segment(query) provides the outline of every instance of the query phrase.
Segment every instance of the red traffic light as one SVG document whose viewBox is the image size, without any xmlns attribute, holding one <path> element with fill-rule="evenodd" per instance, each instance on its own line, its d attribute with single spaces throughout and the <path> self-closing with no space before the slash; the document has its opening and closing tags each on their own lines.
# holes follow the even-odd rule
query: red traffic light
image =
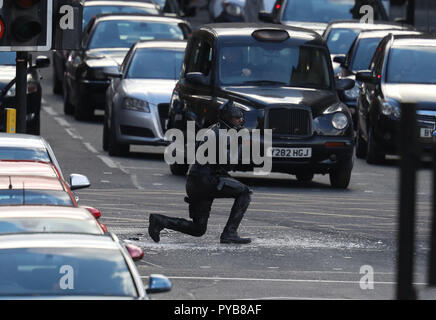
<svg viewBox="0 0 436 320">
<path fill-rule="evenodd" d="M 40 1 L 41 0 L 15 0 L 15 3 L 22 8 L 26 9 L 31 7 Z"/>
</svg>

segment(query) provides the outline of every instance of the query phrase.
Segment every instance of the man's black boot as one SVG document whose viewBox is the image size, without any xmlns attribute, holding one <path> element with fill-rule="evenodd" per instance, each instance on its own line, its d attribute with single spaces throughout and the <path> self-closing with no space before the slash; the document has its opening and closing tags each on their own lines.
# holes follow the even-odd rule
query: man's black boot
<svg viewBox="0 0 436 320">
<path fill-rule="evenodd" d="M 160 232 L 163 228 L 164 230 L 165 222 L 165 217 L 161 215 L 155 214 L 150 214 L 149 219 L 149 223 L 148 232 L 150 236 L 153 240 L 155 242 L 159 242 L 160 240 Z"/>
<path fill-rule="evenodd" d="M 236 232 L 234 233 L 224 233 L 224 231 L 221 235 L 220 239 L 220 243 L 227 244 L 232 244 L 230 243 L 237 244 L 247 244 L 251 243 L 251 239 L 249 238 L 241 238 Z"/>
<path fill-rule="evenodd" d="M 242 238 L 237 234 L 237 230 L 242 219 L 244 215 L 244 211 L 239 209 L 240 210 L 236 210 L 233 208 L 226 225 L 220 237 L 220 243 L 231 244 L 229 243 L 240 244 L 246 244 L 251 243 L 251 238 Z"/>
</svg>

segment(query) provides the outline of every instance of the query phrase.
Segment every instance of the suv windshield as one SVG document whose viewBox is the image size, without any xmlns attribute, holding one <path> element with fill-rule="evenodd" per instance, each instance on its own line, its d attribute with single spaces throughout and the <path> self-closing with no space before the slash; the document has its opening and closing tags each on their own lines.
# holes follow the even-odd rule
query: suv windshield
<svg viewBox="0 0 436 320">
<path fill-rule="evenodd" d="M 340 20 L 353 18 L 351 11 L 355 4 L 355 0 L 289 0 L 284 11 L 282 20 L 287 21 L 314 22 L 327 23 L 333 20 Z"/>
<path fill-rule="evenodd" d="M 353 42 L 356 38 L 359 33 L 358 29 L 354 30 L 354 29 L 339 28 L 335 28 L 330 31 L 327 41 L 327 44 L 329 48 L 331 54 L 346 54 L 349 50 Z"/>
<path fill-rule="evenodd" d="M 358 42 L 357 46 L 354 50 L 354 53 L 351 59 L 350 65 L 350 69 L 354 71 L 366 70 L 369 68 L 371 60 L 379 43 L 382 38 L 378 37 L 379 38 L 368 38 L 362 39 Z"/>
<path fill-rule="evenodd" d="M 260 44 L 226 46 L 221 49 L 218 69 L 220 84 L 225 85 L 274 85 L 292 87 L 305 87 L 325 89 L 330 87 L 330 75 L 327 61 L 330 59 L 327 54 L 327 51 L 322 48 L 309 46 L 294 46 L 284 47 L 282 43 L 262 43 Z"/>
<path fill-rule="evenodd" d="M 171 79 L 175 80 L 178 79 L 184 55 L 184 51 L 178 50 L 173 50 L 151 49 L 148 48 L 144 49 L 138 49 L 131 61 L 126 77 L 126 78 L 147 79 Z"/>
<path fill-rule="evenodd" d="M 96 27 L 89 44 L 88 49 L 105 48 L 129 48 L 136 42 L 140 40 L 171 39 L 180 40 L 184 40 L 184 32 L 178 24 L 172 24 L 161 22 L 149 22 L 129 20 L 108 20 L 106 21 L 101 21 Z"/>
<path fill-rule="evenodd" d="M 412 48 L 402 47 L 392 48 L 390 53 L 388 66 L 387 69 L 387 82 L 394 83 L 406 83 L 429 84 L 436 84 L 436 80 L 434 76 L 436 73 L 436 47 L 416 47 Z"/>
<path fill-rule="evenodd" d="M 90 248 L 76 248 L 53 247 L 49 248 L 32 248 L 4 249 L 0 250 L 0 296 L 27 296 L 31 295 L 44 296 L 68 295 L 75 296 L 79 295 L 88 296 L 120 296 L 137 297 L 136 287 L 123 256 L 118 250 L 112 249 Z M 65 269 L 71 270 L 69 274 L 74 276 L 73 281 L 74 285 L 66 291 Z"/>
</svg>

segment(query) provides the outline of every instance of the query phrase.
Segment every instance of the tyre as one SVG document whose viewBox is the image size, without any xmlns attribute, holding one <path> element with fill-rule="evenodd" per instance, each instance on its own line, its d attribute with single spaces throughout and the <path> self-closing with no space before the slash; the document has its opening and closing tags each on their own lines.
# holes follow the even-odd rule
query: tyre
<svg viewBox="0 0 436 320">
<path fill-rule="evenodd" d="M 171 165 L 170 166 L 170 170 L 173 175 L 181 176 L 185 176 L 189 168 L 189 165 L 187 164 L 173 164 Z"/>
<path fill-rule="evenodd" d="M 94 112 L 93 108 L 86 103 L 86 99 L 87 98 L 82 95 L 80 95 L 78 102 L 78 103 L 74 108 L 74 116 L 76 120 L 84 120 L 82 121 L 90 120 L 92 117 Z"/>
<path fill-rule="evenodd" d="M 385 154 L 384 154 L 380 151 L 378 146 L 374 138 L 374 131 L 372 127 L 369 130 L 367 148 L 367 152 L 366 159 L 368 164 L 378 164 L 384 161 L 385 157 Z"/>
<path fill-rule="evenodd" d="M 362 159 L 363 159 L 366 157 L 367 151 L 367 144 L 364 140 L 361 135 L 360 129 L 359 126 L 357 131 L 356 138 L 356 157 Z"/>
<path fill-rule="evenodd" d="M 38 112 L 35 116 L 35 117 L 31 122 L 27 124 L 27 131 L 26 129 L 27 134 L 36 135 L 40 135 L 40 113 Z"/>
<path fill-rule="evenodd" d="M 56 72 L 54 72 L 53 79 L 53 93 L 56 94 L 62 94 L 63 90 L 63 85 L 62 81 L 60 81 L 56 75 Z"/>
<path fill-rule="evenodd" d="M 121 156 L 127 154 L 129 151 L 129 144 L 122 144 L 117 141 L 115 131 L 115 127 L 112 121 L 111 125 L 111 129 L 108 132 L 108 151 L 110 156 Z"/>
<path fill-rule="evenodd" d="M 67 115 L 72 115 L 74 112 L 74 107 L 69 101 L 69 93 L 67 87 L 66 89 L 66 84 L 64 81 L 63 86 L 63 94 L 64 110 L 64 114 Z"/>
<path fill-rule="evenodd" d="M 353 166 L 353 161 L 354 160 L 350 159 L 342 166 L 330 172 L 329 176 L 330 180 L 330 183 L 333 188 L 344 189 L 348 188 L 351 178 L 351 174 Z"/>
<path fill-rule="evenodd" d="M 103 128 L 103 132 L 102 145 L 104 151 L 108 151 L 108 147 L 109 143 L 108 138 L 109 132 L 107 122 L 108 121 L 107 116 L 107 112 L 105 112 Z"/>
<path fill-rule="evenodd" d="M 313 180 L 314 174 L 310 172 L 305 172 L 307 173 L 300 173 L 296 174 L 296 177 L 299 182 L 309 182 Z"/>
</svg>

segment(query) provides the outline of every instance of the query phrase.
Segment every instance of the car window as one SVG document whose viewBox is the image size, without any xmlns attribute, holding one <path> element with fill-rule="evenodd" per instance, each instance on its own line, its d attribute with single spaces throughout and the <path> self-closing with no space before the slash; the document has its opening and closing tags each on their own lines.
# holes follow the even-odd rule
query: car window
<svg viewBox="0 0 436 320">
<path fill-rule="evenodd" d="M 35 218 L 29 217 L 23 218 L 2 218 L 0 221 L 0 234 L 15 233 L 35 233 L 46 232 L 53 233 L 55 232 L 60 233 L 65 232 L 72 233 L 97 234 L 102 234 L 102 230 L 94 219 L 87 220 L 83 219 L 40 217 Z"/>
<path fill-rule="evenodd" d="M 14 52 L 0 52 L 0 65 L 16 65 L 16 53 Z"/>
<path fill-rule="evenodd" d="M 326 50 L 321 48 L 309 46 L 293 46 L 285 47 L 281 44 L 273 43 L 263 43 L 263 44 L 227 46 L 222 48 L 219 57 L 219 78 L 222 85 L 236 85 L 275 84 L 283 86 L 291 86 L 321 88 L 330 88 L 329 58 Z"/>
<path fill-rule="evenodd" d="M 327 23 L 333 20 L 349 19 L 353 18 L 351 11 L 356 1 L 352 0 L 343 0 L 339 1 L 335 0 L 288 0 L 284 11 L 282 20 L 287 21 L 312 22 L 320 22 Z"/>
<path fill-rule="evenodd" d="M 7 190 L 0 190 L 0 205 L 20 205 L 24 204 L 43 205 L 53 205 L 72 206 L 74 205 L 70 196 L 66 191 L 50 190 L 34 190 L 12 189 Z"/>
<path fill-rule="evenodd" d="M 0 147 L 0 159 L 5 160 L 31 160 L 35 161 L 52 162 L 47 152 L 47 150 L 39 148 L 24 148 L 4 147 Z"/>
<path fill-rule="evenodd" d="M 376 38 L 365 38 L 360 40 L 355 48 L 353 57 L 351 59 L 350 65 L 350 69 L 354 71 L 366 70 L 370 67 L 370 63 L 373 56 L 380 40 L 381 40 L 381 36 Z"/>
<path fill-rule="evenodd" d="M 166 50 L 145 48 L 143 49 L 137 49 L 135 54 L 130 62 L 126 78 L 143 79 L 173 79 L 175 80 L 179 78 L 180 71 L 184 55 L 184 51 L 178 50 Z"/>
<path fill-rule="evenodd" d="M 7 249 L 0 250 L 0 296 L 24 296 L 29 295 L 48 296 L 59 295 L 66 296 L 70 295 L 97 296 L 120 296 L 137 297 L 137 292 L 131 275 L 123 256 L 119 250 L 111 249 L 81 248 L 55 248 L 29 248 Z M 73 285 L 67 286 L 69 282 L 64 279 L 67 272 Z"/>
<path fill-rule="evenodd" d="M 136 13 L 154 15 L 158 15 L 160 14 L 158 9 L 154 7 L 139 7 L 135 6 L 117 5 L 109 5 L 87 6 L 85 5 L 83 9 L 83 22 L 82 24 L 84 28 L 93 16 L 100 14 L 117 13 Z"/>
<path fill-rule="evenodd" d="M 333 28 L 329 34 L 327 41 L 328 46 L 331 54 L 346 54 L 359 33 L 359 29 Z"/>
<path fill-rule="evenodd" d="M 430 84 L 436 84 L 435 76 L 436 72 L 436 47 L 429 47 L 421 46 L 416 48 L 404 47 L 400 47 L 392 48 L 389 54 L 389 57 L 387 71 L 387 82 L 392 83 L 407 83 Z"/>
<path fill-rule="evenodd" d="M 213 55 L 213 50 L 210 44 L 205 41 L 199 41 L 195 43 L 194 48 L 192 52 L 192 55 L 188 63 L 186 72 L 200 72 L 207 76 L 210 72 L 212 63 Z"/>
<path fill-rule="evenodd" d="M 88 49 L 105 48 L 129 48 L 136 42 L 140 40 L 171 39 L 180 40 L 184 40 L 184 34 L 180 27 L 176 24 L 172 24 L 157 22 L 148 22 L 124 20 L 109 20 L 107 21 L 102 21 L 97 25 L 88 45 Z"/>
</svg>

